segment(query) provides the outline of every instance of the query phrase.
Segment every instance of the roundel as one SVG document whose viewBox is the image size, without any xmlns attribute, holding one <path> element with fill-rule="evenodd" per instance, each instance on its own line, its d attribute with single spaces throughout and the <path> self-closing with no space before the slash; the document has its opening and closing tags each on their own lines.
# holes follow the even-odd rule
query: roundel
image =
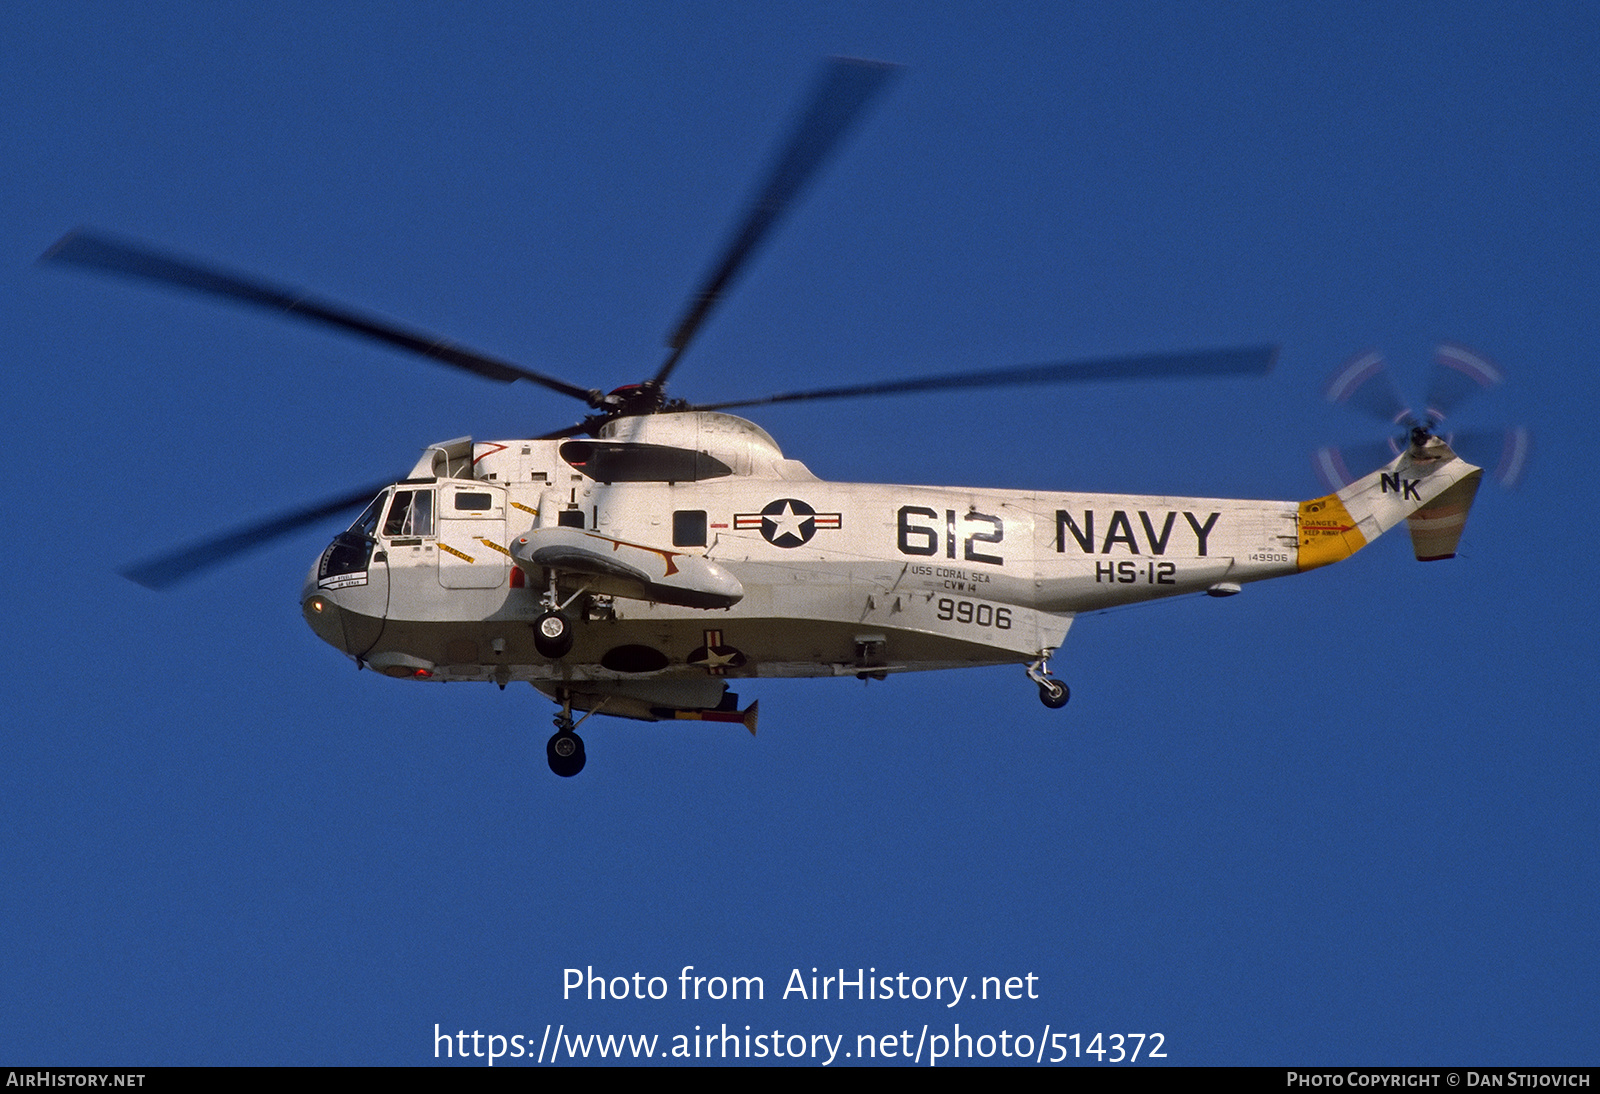
<svg viewBox="0 0 1600 1094">
<path fill-rule="evenodd" d="M 798 499 L 784 498 L 769 503 L 761 512 L 761 535 L 770 543 L 781 548 L 794 548 L 804 544 L 813 538 L 817 527 L 816 512 L 808 503 Z"/>
<path fill-rule="evenodd" d="M 806 501 L 793 498 L 780 498 L 769 503 L 758 513 L 734 513 L 733 527 L 738 530 L 758 531 L 767 542 L 779 548 L 796 548 L 808 543 L 819 530 L 842 528 L 842 512 L 818 512 Z"/>
</svg>

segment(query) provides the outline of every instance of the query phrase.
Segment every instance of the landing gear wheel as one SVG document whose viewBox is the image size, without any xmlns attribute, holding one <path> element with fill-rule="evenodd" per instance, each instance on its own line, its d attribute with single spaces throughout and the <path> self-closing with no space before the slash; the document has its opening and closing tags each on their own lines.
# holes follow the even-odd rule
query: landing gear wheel
<svg viewBox="0 0 1600 1094">
<path fill-rule="evenodd" d="M 1039 683 L 1039 693 L 1041 702 L 1050 709 L 1059 709 L 1065 706 L 1070 698 L 1070 689 L 1059 680 L 1048 679 Z"/>
<path fill-rule="evenodd" d="M 543 656 L 552 660 L 561 658 L 571 649 L 574 639 L 572 625 L 562 613 L 551 610 L 538 617 L 533 624 L 535 648 Z"/>
<path fill-rule="evenodd" d="M 563 729 L 552 735 L 547 744 L 547 760 L 552 771 L 559 776 L 569 778 L 578 774 L 585 766 L 586 756 L 582 739 L 572 731 Z"/>
</svg>

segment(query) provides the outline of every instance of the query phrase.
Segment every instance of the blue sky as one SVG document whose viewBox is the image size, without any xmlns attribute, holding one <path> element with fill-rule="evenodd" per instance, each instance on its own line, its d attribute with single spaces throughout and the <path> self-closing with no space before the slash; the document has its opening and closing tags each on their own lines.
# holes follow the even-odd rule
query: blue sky
<svg viewBox="0 0 1600 1094">
<path fill-rule="evenodd" d="M 693 1034 L 695 1027 L 856 1034 L 1163 1032 L 1170 1063 L 1594 1063 L 1599 1047 L 1594 598 L 1583 523 L 1594 506 L 1598 17 L 1585 5 L 1037 5 L 805 4 L 573 5 L 128 4 L 15 4 L 0 15 L 0 286 L 11 378 L 0 412 L 20 472 L 3 628 L 11 651 L 0 796 L 0 1063 L 431 1063 L 434 1031 Z M 1022 390 L 770 408 L 750 415 L 823 478 L 1267 498 L 1315 497 L 1310 450 L 1379 434 L 1318 391 L 1341 360 L 1376 345 L 1415 392 L 1437 341 L 1456 339 L 1496 359 L 1510 380 L 1462 409 L 1464 424 L 1529 424 L 1539 447 L 1520 490 L 1483 490 L 1456 561 L 1422 566 L 1399 535 L 1332 569 L 1245 590 L 1079 619 L 1054 667 L 1075 691 L 1065 711 L 1046 711 L 1019 668 L 859 681 L 756 681 L 762 730 L 590 721 L 584 775 L 555 780 L 542 759 L 552 707 L 530 689 L 409 685 L 353 670 L 300 621 L 295 594 L 333 528 L 313 530 L 164 596 L 125 582 L 116 567 L 223 526 L 407 471 L 428 441 L 529 435 L 568 424 L 577 408 L 550 394 L 482 382 L 331 334 L 32 262 L 67 229 L 86 223 L 319 291 L 588 386 L 610 387 L 653 372 L 685 296 L 713 258 L 821 58 L 833 53 L 898 61 L 908 67 L 720 309 L 674 379 L 674 394 L 703 402 L 831 383 L 1109 354 L 1274 341 L 1284 353 L 1266 380 Z M 792 969 L 1039 978 L 1033 1001 L 822 1003 L 780 998 Z M 656 1003 L 562 1000 L 564 968 L 667 978 L 674 996 Z M 765 1001 L 712 1003 L 675 998 L 681 967 L 765 979 Z"/>
</svg>

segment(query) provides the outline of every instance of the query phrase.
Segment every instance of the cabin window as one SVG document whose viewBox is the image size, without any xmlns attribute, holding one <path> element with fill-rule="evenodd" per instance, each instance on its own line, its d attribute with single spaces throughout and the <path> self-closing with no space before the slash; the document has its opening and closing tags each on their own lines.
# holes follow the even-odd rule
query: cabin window
<svg viewBox="0 0 1600 1094">
<path fill-rule="evenodd" d="M 433 490 L 397 490 L 382 531 L 386 537 L 432 536 L 434 532 Z"/>
<path fill-rule="evenodd" d="M 704 547 L 707 543 L 707 512 L 703 510 L 676 510 L 673 515 L 673 545 L 681 547 Z"/>
<path fill-rule="evenodd" d="M 486 492 L 456 492 L 454 500 L 454 508 L 458 511 L 487 511 L 493 508 L 493 495 Z"/>
<path fill-rule="evenodd" d="M 582 510 L 574 508 L 572 509 L 565 509 L 558 512 L 557 521 L 558 526 L 582 529 L 585 527 L 584 514 Z"/>
</svg>

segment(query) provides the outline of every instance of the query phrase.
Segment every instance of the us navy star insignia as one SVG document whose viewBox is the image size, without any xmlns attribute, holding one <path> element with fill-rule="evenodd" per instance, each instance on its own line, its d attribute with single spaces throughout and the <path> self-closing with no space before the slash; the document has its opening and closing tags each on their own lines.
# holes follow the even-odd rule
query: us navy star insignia
<svg viewBox="0 0 1600 1094">
<path fill-rule="evenodd" d="M 704 630 L 704 644 L 690 653 L 686 659 L 689 664 L 704 668 L 711 675 L 718 676 L 725 675 L 728 669 L 741 667 L 745 664 L 746 658 L 743 652 L 734 647 L 723 644 L 723 633 L 719 630 Z"/>
<path fill-rule="evenodd" d="M 842 527 L 842 513 L 819 513 L 805 501 L 792 498 L 781 498 L 771 502 L 759 513 L 735 514 L 734 529 L 750 530 L 759 529 L 764 539 L 775 546 L 788 549 L 800 546 L 810 541 L 818 529 L 837 529 Z"/>
</svg>

